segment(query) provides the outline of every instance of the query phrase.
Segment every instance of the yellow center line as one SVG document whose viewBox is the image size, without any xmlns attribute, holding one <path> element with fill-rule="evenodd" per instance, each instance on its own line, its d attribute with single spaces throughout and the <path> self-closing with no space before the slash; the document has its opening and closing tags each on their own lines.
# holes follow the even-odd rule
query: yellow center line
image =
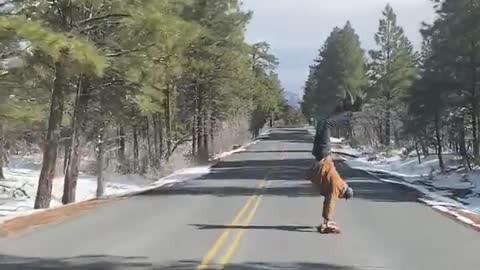
<svg viewBox="0 0 480 270">
<path fill-rule="evenodd" d="M 229 226 L 230 227 L 224 230 L 224 231 L 214 244 L 207 254 L 203 259 L 200 264 L 196 269 L 199 270 L 207 269 L 210 263 L 215 257 L 223 246 L 225 242 L 230 234 L 233 226 L 237 225 L 246 212 L 250 206 L 258 197 L 258 191 L 257 194 L 250 197 L 244 206 L 237 215 Z M 258 190 L 262 190 L 266 185 L 266 181 L 262 181 L 257 187 Z"/>
<path fill-rule="evenodd" d="M 223 270 L 231 261 L 234 255 L 238 249 L 241 241 L 245 233 L 245 230 L 240 230 L 235 236 L 231 244 L 228 249 L 224 255 L 220 260 L 219 264 L 220 266 L 220 270 Z M 242 226 L 246 227 L 250 225 L 258 209 L 264 195 L 259 194 L 257 199 L 251 211 Z M 285 155 L 285 147 L 282 147 L 281 151 L 280 160 L 285 160 L 286 156 Z M 261 189 L 268 188 L 270 183 L 266 176 L 265 181 L 265 185 Z"/>
<path fill-rule="evenodd" d="M 230 262 L 233 256 L 238 249 L 241 241 L 245 232 L 245 230 L 240 230 L 236 235 L 232 243 L 225 254 L 221 259 L 219 265 L 220 263 L 220 269 L 224 269 L 226 265 Z M 255 215 L 262 200 L 262 195 L 258 195 L 258 199 L 257 199 L 253 208 L 246 219 L 242 226 L 248 226 L 252 221 Z M 269 182 L 267 182 L 266 186 L 268 186 Z"/>
</svg>

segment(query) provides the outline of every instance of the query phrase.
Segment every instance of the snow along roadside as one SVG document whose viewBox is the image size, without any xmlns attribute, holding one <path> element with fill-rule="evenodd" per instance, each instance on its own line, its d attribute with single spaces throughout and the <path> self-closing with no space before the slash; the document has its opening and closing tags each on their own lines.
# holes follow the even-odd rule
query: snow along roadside
<svg viewBox="0 0 480 270">
<path fill-rule="evenodd" d="M 176 171 L 170 175 L 167 176 L 146 186 L 134 186 L 107 194 L 99 198 L 92 197 L 69 204 L 65 205 L 54 205 L 46 209 L 30 209 L 26 210 L 12 211 L 12 214 L 0 218 L 0 226 L 16 218 L 28 216 L 40 213 L 45 211 L 58 210 L 78 205 L 83 203 L 100 200 L 108 200 L 132 196 L 144 193 L 154 189 L 170 187 L 175 184 L 195 179 L 209 173 L 211 168 L 207 165 L 202 167 L 193 167 Z M 33 205 L 33 199 L 28 199 L 29 204 Z M 97 183 L 92 181 L 92 185 Z"/>
<path fill-rule="evenodd" d="M 268 130 L 261 134 L 258 138 L 234 150 L 214 155 L 212 159 L 210 159 L 211 164 L 207 166 L 200 166 L 180 169 L 169 175 L 144 187 L 136 187 L 129 190 L 127 189 L 119 192 L 115 192 L 105 195 L 100 198 L 93 198 L 82 200 L 66 205 L 58 205 L 45 209 L 36 209 L 38 210 L 31 209 L 23 211 L 12 211 L 15 213 L 0 218 L 0 227 L 4 224 L 17 218 L 34 215 L 42 212 L 56 210 L 61 210 L 70 207 L 74 207 L 80 204 L 85 204 L 83 203 L 104 200 L 109 200 L 134 196 L 140 194 L 160 188 L 168 188 L 176 184 L 192 180 L 210 173 L 211 167 L 225 158 L 234 154 L 242 152 L 247 150 L 247 148 L 259 142 L 260 139 L 268 135 L 270 131 Z M 33 206 L 33 201 L 31 203 Z"/>
<path fill-rule="evenodd" d="M 373 170 L 371 171 L 365 168 L 360 168 L 352 167 L 352 169 L 362 170 L 374 178 L 379 180 L 383 182 L 405 186 L 416 190 L 425 196 L 425 197 L 417 199 L 420 201 L 430 207 L 438 211 L 456 219 L 459 221 L 472 227 L 475 229 L 480 231 L 480 216 L 479 214 L 469 210 L 465 205 L 459 202 L 441 195 L 437 193 L 430 191 L 425 187 L 413 184 L 406 181 L 402 181 L 386 179 L 376 176 L 373 172 L 377 170 Z M 475 220 L 471 217 L 479 217 Z M 384 172 L 389 173 L 388 170 Z M 348 161 L 346 161 L 346 162 L 348 166 Z"/>
<path fill-rule="evenodd" d="M 477 212 L 469 209 L 465 204 L 441 195 L 440 194 L 429 190 L 424 186 L 416 185 L 405 180 L 401 181 L 397 180 L 384 179 L 374 174 L 375 172 L 389 175 L 401 178 L 406 178 L 417 177 L 420 175 L 412 175 L 376 168 L 372 164 L 372 168 L 368 168 L 364 166 L 352 166 L 348 161 L 353 159 L 342 158 L 350 168 L 366 172 L 374 178 L 384 182 L 401 185 L 414 189 L 426 196 L 418 199 L 423 203 L 432 208 L 440 212 L 458 220 L 480 231 L 480 214 Z M 360 152 L 357 151 L 348 146 L 342 145 L 343 139 L 331 138 L 332 144 L 337 144 L 338 148 L 334 146 L 332 150 L 341 155 L 344 152 L 348 156 L 358 155 Z M 307 125 L 306 128 L 311 135 L 315 137 L 315 128 Z M 365 161 L 366 165 L 369 163 Z"/>
</svg>

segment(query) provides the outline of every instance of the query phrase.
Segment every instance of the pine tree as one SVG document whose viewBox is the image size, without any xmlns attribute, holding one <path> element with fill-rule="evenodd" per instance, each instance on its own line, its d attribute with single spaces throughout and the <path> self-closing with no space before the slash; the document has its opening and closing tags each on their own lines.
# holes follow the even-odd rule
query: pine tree
<svg viewBox="0 0 480 270">
<path fill-rule="evenodd" d="M 359 38 L 349 21 L 340 32 L 336 43 L 339 69 L 339 88 L 348 95 L 352 97 L 361 96 L 362 92 L 367 84 L 366 69 L 366 60 L 360 42 Z"/>
<path fill-rule="evenodd" d="M 252 45 L 251 60 L 252 66 L 251 70 L 253 75 L 252 94 L 254 101 L 254 109 L 250 127 L 254 137 L 257 137 L 261 128 L 266 124 L 267 119 L 271 118 L 271 115 L 280 112 L 280 106 L 283 102 L 282 87 L 277 75 L 274 71 L 279 63 L 278 59 L 270 53 L 270 45 L 266 42 L 260 42 Z"/>
<path fill-rule="evenodd" d="M 351 106 L 357 102 L 363 95 L 367 81 L 366 72 L 366 61 L 364 55 L 358 36 L 349 22 L 342 28 L 335 27 L 320 51 L 319 57 L 315 60 L 315 64 L 310 69 L 310 73 L 305 86 L 304 101 L 302 105 L 303 111 L 311 118 L 319 118 L 328 117 L 336 108 L 340 104 L 347 106 Z M 351 136 L 351 127 L 348 127 L 346 135 Z"/>
<path fill-rule="evenodd" d="M 52 182 L 55 175 L 55 171 L 57 156 L 57 150 L 60 137 L 60 129 L 64 108 L 64 101 L 65 95 L 69 92 L 66 88 L 68 77 L 67 71 L 69 67 L 93 74 L 101 74 L 107 64 L 105 59 L 101 55 L 97 53 L 96 48 L 89 43 L 78 38 L 73 37 L 70 33 L 67 35 L 63 33 L 54 31 L 45 27 L 38 21 L 28 21 L 20 17 L 12 16 L 0 19 L 0 28 L 4 29 L 17 37 L 25 39 L 33 45 L 34 49 L 46 54 L 48 58 L 44 64 L 54 66 L 54 80 L 51 98 L 50 111 L 48 122 L 48 127 L 44 146 L 43 148 L 44 154 L 35 204 L 36 209 L 49 207 L 52 189 Z M 70 31 L 64 27 L 72 24 L 73 18 L 65 16 L 53 16 L 49 12 L 51 8 L 57 8 L 62 14 L 66 14 L 66 10 L 73 8 L 73 3 L 60 2 L 46 6 L 44 10 L 34 2 L 26 2 L 22 7 L 21 12 L 27 16 L 31 15 L 36 20 L 44 19 L 49 22 L 54 22 L 59 24 L 50 24 L 55 28 L 63 28 L 66 32 Z M 29 13 L 34 9 L 36 13 Z"/>
<path fill-rule="evenodd" d="M 466 169 L 470 169 L 470 162 L 466 137 L 470 135 L 473 139 L 473 156 L 478 157 L 478 81 L 478 65 L 477 61 L 479 50 L 478 44 L 479 34 L 478 16 L 480 11 L 478 1 L 433 1 L 438 3 L 437 9 L 438 17 L 432 26 L 425 27 L 422 31 L 425 37 L 427 49 L 423 55 L 420 78 L 415 84 L 422 87 L 413 87 L 418 91 L 411 91 L 421 95 L 409 98 L 411 119 L 419 119 L 435 135 L 433 139 L 437 148 L 441 168 L 444 168 L 441 154 L 443 147 L 448 147 L 463 156 L 463 163 Z M 423 136 L 429 139 L 428 130 Z"/>
<path fill-rule="evenodd" d="M 2 112 L 13 113 L 12 105 L 23 106 L 23 97 L 34 96 L 35 104 L 50 112 L 46 116 L 38 113 L 39 119 L 35 124 L 46 133 L 43 164 L 35 208 L 48 207 L 51 193 L 51 181 L 54 176 L 57 156 L 64 153 L 64 191 L 62 202 L 66 204 L 75 201 L 76 186 L 83 150 L 95 150 L 98 180 L 97 196 L 102 196 L 104 190 L 103 171 L 115 160 L 115 170 L 122 173 L 150 173 L 166 169 L 170 158 L 189 140 L 193 141 L 192 154 L 206 160 L 212 153 L 217 134 L 221 133 L 224 124 L 233 122 L 239 118 L 255 123 L 252 133 L 256 134 L 273 112 L 280 112 L 283 101 L 281 84 L 275 71 L 277 60 L 271 53 L 268 43 L 250 44 L 245 43 L 245 27 L 252 14 L 242 11 L 240 1 L 207 1 L 203 0 L 187 1 L 161 0 L 133 1 L 108 0 L 99 2 L 87 0 L 72 1 L 68 0 L 53 1 L 13 1 L 10 15 L 0 18 L 0 38 L 7 37 L 15 44 L 23 43 L 28 45 L 27 51 L 19 54 L 20 60 L 27 61 L 12 78 L 11 84 L 18 88 L 22 100 L 0 105 L 0 123 L 13 142 L 24 139 L 18 130 L 19 118 L 6 118 Z M 26 76 L 25 85 L 21 82 Z"/>
<path fill-rule="evenodd" d="M 449 0 L 441 3 L 438 11 L 439 17 L 434 26 L 435 29 L 438 33 L 438 41 L 442 46 L 442 53 L 445 55 L 443 63 L 449 66 L 456 67 L 452 70 L 453 76 L 458 84 L 455 88 L 460 89 L 459 95 L 464 98 L 465 105 L 469 110 L 469 115 L 473 139 L 473 154 L 478 163 L 480 156 L 479 124 L 480 110 L 478 104 L 480 100 L 478 90 L 479 79 L 480 57 L 480 26 L 479 22 L 480 10 L 480 5 L 479 1 L 469 0 L 453 1 Z"/>
<path fill-rule="evenodd" d="M 392 110 L 404 94 L 406 89 L 410 87 L 415 77 L 415 63 L 416 59 L 412 45 L 405 35 L 402 27 L 398 26 L 396 15 L 390 5 L 387 5 L 383 13 L 383 18 L 380 19 L 378 31 L 375 35 L 375 40 L 380 49 L 370 51 L 370 55 L 372 59 L 371 68 L 372 78 L 376 92 L 375 97 L 380 100 L 382 107 L 381 109 L 384 113 L 384 134 L 382 142 L 386 147 L 390 145 L 392 129 Z M 396 110 L 402 111 L 403 107 Z"/>
</svg>

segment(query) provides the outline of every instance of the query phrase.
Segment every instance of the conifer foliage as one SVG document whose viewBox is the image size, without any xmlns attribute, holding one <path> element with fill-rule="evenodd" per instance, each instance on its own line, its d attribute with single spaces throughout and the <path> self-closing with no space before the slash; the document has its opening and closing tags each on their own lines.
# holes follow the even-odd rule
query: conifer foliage
<svg viewBox="0 0 480 270">
<path fill-rule="evenodd" d="M 336 135 L 349 137 L 352 142 L 367 144 L 388 150 L 394 147 L 415 150 L 421 163 L 421 157 L 436 153 L 441 168 L 445 169 L 442 154 L 446 152 L 455 152 L 463 158 L 464 167 L 468 169 L 480 162 L 480 109 L 479 105 L 480 51 L 480 0 L 431 0 L 437 16 L 432 25 L 424 23 L 420 30 L 423 37 L 422 49 L 416 52 L 398 22 L 396 14 L 391 6 L 387 5 L 380 18 L 377 33 L 373 36 L 376 46 L 367 55 L 363 55 L 359 42 L 349 24 L 342 29 L 335 28 L 325 43 L 313 65 L 305 85 L 305 92 L 302 110 L 309 119 L 320 119 L 333 110 L 327 106 L 333 103 L 333 99 L 341 99 L 348 93 L 363 101 L 363 111 L 353 116 L 350 125 L 343 134 Z"/>
<path fill-rule="evenodd" d="M 232 123 L 247 121 L 253 135 L 257 134 L 273 112 L 279 112 L 283 103 L 282 88 L 275 72 L 277 62 L 267 43 L 249 44 L 245 41 L 245 28 L 252 15 L 242 9 L 240 1 L 234 0 L 179 0 L 56 0 L 13 0 L 0 6 L 0 56 L 2 61 L 0 77 L 0 178 L 3 178 L 2 163 L 7 160 L 7 149 L 13 149 L 21 140 L 40 147 L 43 157 L 35 208 L 46 208 L 50 206 L 53 178 L 64 174 L 64 192 L 62 200 L 65 204 L 75 201 L 76 185 L 84 153 L 89 149 L 94 150 L 98 180 L 97 196 L 101 196 L 104 188 L 102 171 L 113 163 L 117 173 L 165 173 L 172 157 L 180 154 L 198 161 L 206 161 L 213 152 L 213 145 L 221 143 L 217 134 L 225 133 L 225 129 L 243 127 Z"/>
</svg>

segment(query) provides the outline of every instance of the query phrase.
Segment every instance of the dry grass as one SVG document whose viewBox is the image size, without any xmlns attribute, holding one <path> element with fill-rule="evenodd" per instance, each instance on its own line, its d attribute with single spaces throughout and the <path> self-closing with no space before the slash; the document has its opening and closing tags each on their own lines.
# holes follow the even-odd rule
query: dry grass
<svg viewBox="0 0 480 270">
<path fill-rule="evenodd" d="M 14 218 L 5 222 L 0 228 L 0 236 L 12 236 L 32 230 L 37 227 L 60 222 L 70 218 L 82 215 L 98 207 L 102 204 L 106 202 L 106 200 L 91 200 L 58 208 L 50 209 L 25 216 Z"/>
<path fill-rule="evenodd" d="M 466 212 L 461 211 L 461 212 L 457 213 L 473 221 L 475 224 L 480 226 L 480 215 L 467 212 Z"/>
<path fill-rule="evenodd" d="M 468 226 L 477 231 L 480 231 L 480 215 L 465 211 L 457 208 L 449 207 L 447 208 L 451 211 L 449 212 L 441 211 L 436 209 L 437 212 L 447 217 L 451 218 Z M 471 220 L 475 224 L 469 224 L 464 221 L 461 221 L 459 217 L 467 218 L 467 219 Z"/>
</svg>

